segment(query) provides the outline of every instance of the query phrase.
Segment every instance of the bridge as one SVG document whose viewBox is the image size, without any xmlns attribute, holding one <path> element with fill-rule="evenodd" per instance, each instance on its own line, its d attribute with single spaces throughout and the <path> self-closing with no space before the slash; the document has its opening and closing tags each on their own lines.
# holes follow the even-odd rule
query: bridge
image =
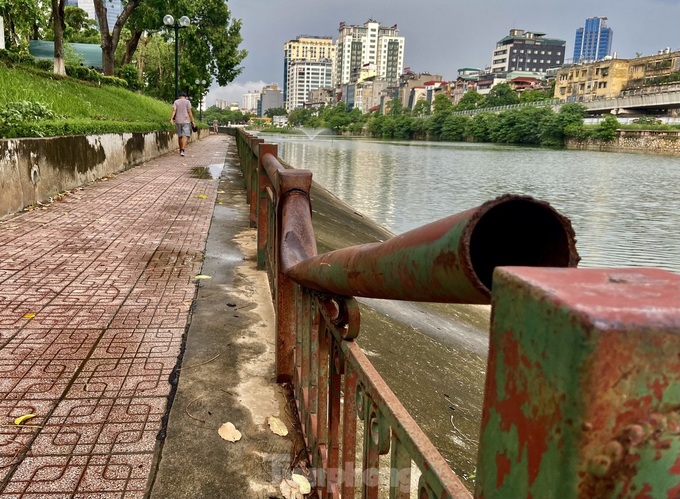
<svg viewBox="0 0 680 499">
<path fill-rule="evenodd" d="M 565 101 L 556 99 L 552 100 L 504 106 L 499 106 L 458 112 L 454 114 L 462 114 L 473 115 L 483 112 L 489 112 L 498 113 L 514 109 L 520 109 L 526 107 L 549 107 L 557 113 L 564 104 L 573 102 L 581 104 L 586 107 L 588 114 L 593 115 L 607 114 L 626 115 L 662 115 L 677 114 L 680 109 L 680 84 L 673 84 L 643 89 L 629 90 L 616 97 L 608 98 L 592 98 L 578 97 L 570 98 Z"/>
</svg>

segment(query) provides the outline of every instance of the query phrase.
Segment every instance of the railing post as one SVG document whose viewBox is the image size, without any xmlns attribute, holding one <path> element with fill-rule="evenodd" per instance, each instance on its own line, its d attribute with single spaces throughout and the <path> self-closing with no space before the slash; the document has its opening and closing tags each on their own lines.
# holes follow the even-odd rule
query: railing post
<svg viewBox="0 0 680 499">
<path fill-rule="evenodd" d="M 275 299 L 277 327 L 276 358 L 276 376 L 278 382 L 289 381 L 293 379 L 294 361 L 294 350 L 296 342 L 296 301 L 295 282 L 284 274 L 281 263 L 281 244 L 283 221 L 288 218 L 295 225 L 296 208 L 301 206 L 291 203 L 293 196 L 302 196 L 307 198 L 307 209 L 312 180 L 311 172 L 304 170 L 280 170 L 278 174 L 279 184 L 277 206 L 276 253 L 279 257 L 276 269 L 276 292 Z"/>
<path fill-rule="evenodd" d="M 680 486 L 680 275 L 656 269 L 569 269 L 510 267 L 497 269 L 494 275 L 490 342 L 475 496 L 487 498 L 534 497 L 678 497 Z"/>
<path fill-rule="evenodd" d="M 259 151 L 257 171 L 257 202 L 251 204 L 251 218 L 252 216 L 253 205 L 256 205 L 257 235 L 257 267 L 260 271 L 266 268 L 267 235 L 270 229 L 269 224 L 269 214 L 270 198 L 268 189 L 271 189 L 272 185 L 262 164 L 262 158 L 267 154 L 277 155 L 277 145 L 263 143 L 259 145 Z"/>
<path fill-rule="evenodd" d="M 264 142 L 263 139 L 254 138 L 251 145 L 253 152 L 257 151 L 257 156 L 253 156 L 247 176 L 248 192 L 248 202 L 250 209 L 249 214 L 250 226 L 255 227 L 257 220 L 257 212 L 259 192 L 258 183 L 259 175 L 259 171 L 261 167 L 261 157 L 259 149 Z"/>
</svg>

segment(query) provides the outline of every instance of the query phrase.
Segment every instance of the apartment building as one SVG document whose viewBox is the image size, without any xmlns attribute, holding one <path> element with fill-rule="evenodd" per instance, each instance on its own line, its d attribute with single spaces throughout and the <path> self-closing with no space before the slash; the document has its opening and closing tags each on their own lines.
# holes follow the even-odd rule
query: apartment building
<svg viewBox="0 0 680 499">
<path fill-rule="evenodd" d="M 281 89 L 279 89 L 277 84 L 272 84 L 263 88 L 260 94 L 260 99 L 258 100 L 257 111 L 257 117 L 264 117 L 268 109 L 275 108 L 279 108 L 284 106 L 283 93 Z"/>
<path fill-rule="evenodd" d="M 629 77 L 628 87 L 632 88 L 657 84 L 661 84 L 673 74 L 680 72 L 680 51 L 671 52 L 671 48 L 665 48 L 654 55 L 641 57 L 630 60 Z"/>
<path fill-rule="evenodd" d="M 573 58 L 573 62 L 590 62 L 604 59 L 606 57 L 611 55 L 611 51 L 613 38 L 613 30 L 606 25 L 607 17 L 594 17 L 586 19 L 584 26 L 576 29 Z"/>
<path fill-rule="evenodd" d="M 258 102 L 260 98 L 260 92 L 256 90 L 253 90 L 242 95 L 242 109 L 248 112 L 256 112 L 258 107 Z"/>
<path fill-rule="evenodd" d="M 530 32 L 519 29 L 511 29 L 508 35 L 497 42 L 492 57 L 491 72 L 496 74 L 514 71 L 529 71 L 543 73 L 549 69 L 562 66 L 564 62 L 566 45 L 566 41 L 552 38 L 546 38 L 544 33 Z"/>
<path fill-rule="evenodd" d="M 557 73 L 554 96 L 558 99 L 571 101 L 588 100 L 595 98 L 617 97 L 625 90 L 648 86 L 661 84 L 673 74 L 680 72 L 680 51 L 672 52 L 668 48 L 657 54 L 633 59 L 618 59 L 608 58 L 604 60 L 587 63 L 576 64 L 560 69 Z"/>
<path fill-rule="evenodd" d="M 419 99 L 420 100 L 427 98 L 427 88 L 443 81 L 442 75 L 435 75 L 426 72 L 420 73 L 415 73 L 410 71 L 406 71 L 400 76 L 399 83 L 398 97 L 403 108 L 412 109 Z"/>
<path fill-rule="evenodd" d="M 290 111 L 303 105 L 307 95 L 300 100 L 299 95 L 291 93 L 290 89 L 295 86 L 295 93 L 304 88 L 306 92 L 321 87 L 316 85 L 312 80 L 317 80 L 318 85 L 331 85 L 332 71 L 336 48 L 331 37 L 321 36 L 300 35 L 295 39 L 289 41 L 284 44 L 284 62 L 283 95 L 286 109 Z M 326 66 L 331 67 L 331 77 L 326 82 Z M 297 67 L 292 68 L 293 64 Z"/>
<path fill-rule="evenodd" d="M 289 65 L 286 80 L 288 86 L 285 101 L 286 110 L 290 112 L 295 109 L 304 107 L 306 103 L 310 101 L 312 93 L 316 90 L 332 87 L 332 79 L 333 63 L 331 59 L 325 59 L 317 61 L 304 59 L 290 61 Z"/>
<path fill-rule="evenodd" d="M 628 83 L 630 61 L 621 59 L 611 59 L 585 64 L 577 64 L 558 70 L 554 97 L 561 100 L 583 100 L 583 98 L 617 97 L 623 90 Z"/>
<path fill-rule="evenodd" d="M 344 22 L 340 22 L 338 37 L 336 44 L 334 86 L 338 86 L 359 81 L 363 68 L 374 66 L 376 76 L 391 85 L 397 85 L 403 67 L 405 38 L 398 35 L 397 25 L 390 27 L 384 27 L 377 21 L 369 19 L 362 25 L 348 25 Z"/>
<path fill-rule="evenodd" d="M 345 84 L 341 86 L 341 100 L 348 108 L 353 109 L 355 108 L 360 110 L 363 115 L 379 107 L 384 96 L 388 85 L 386 81 L 375 77 L 365 79 L 360 82 Z"/>
</svg>

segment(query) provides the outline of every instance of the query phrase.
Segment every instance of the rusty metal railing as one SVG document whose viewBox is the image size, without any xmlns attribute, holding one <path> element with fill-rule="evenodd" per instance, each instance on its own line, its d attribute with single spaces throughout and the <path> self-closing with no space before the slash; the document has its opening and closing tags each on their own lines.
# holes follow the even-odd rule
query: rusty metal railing
<svg viewBox="0 0 680 499">
<path fill-rule="evenodd" d="M 661 271 L 585 271 L 574 269 L 579 259 L 570 222 L 546 203 L 524 196 L 504 196 L 467 211 L 424 226 L 381 243 L 359 245 L 318 255 L 312 226 L 310 196 L 311 172 L 284 168 L 277 157 L 277 146 L 239 131 L 237 141 L 250 207 L 250 218 L 258 233 L 258 267 L 268 272 L 276 313 L 276 379 L 291 382 L 320 498 L 378 497 L 378 493 L 401 499 L 411 497 L 412 464 L 419 468 L 418 499 L 472 496 L 398 400 L 355 342 L 360 330 L 360 315 L 355 296 L 404 300 L 492 304 L 492 324 L 475 497 L 604 497 L 606 492 L 680 491 L 680 459 L 670 460 L 680 449 L 680 362 L 680 277 Z M 646 318 L 672 349 L 646 345 L 639 321 Z M 662 456 L 674 479 L 649 486 L 649 480 L 660 473 L 655 457 Z M 639 294 L 648 310 L 657 298 L 655 311 L 630 313 L 632 295 Z M 614 348 L 631 365 L 632 372 L 607 359 L 606 348 Z M 625 340 L 617 341 L 613 331 L 626 331 Z M 380 456 L 389 454 L 389 466 L 380 466 Z M 636 358 L 635 350 L 645 349 L 644 361 Z M 595 405 L 599 389 L 608 396 Z M 623 313 L 615 304 L 625 294 Z M 650 292 L 650 287 L 659 286 L 660 295 Z M 606 410 L 609 403 L 620 412 Z"/>
</svg>

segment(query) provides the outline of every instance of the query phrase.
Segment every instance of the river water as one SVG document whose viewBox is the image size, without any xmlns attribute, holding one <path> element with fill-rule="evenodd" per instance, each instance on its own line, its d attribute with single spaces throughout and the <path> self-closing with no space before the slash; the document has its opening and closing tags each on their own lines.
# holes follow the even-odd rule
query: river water
<svg viewBox="0 0 680 499">
<path fill-rule="evenodd" d="M 312 170 L 314 180 L 359 212 L 397 234 L 476 206 L 505 193 L 528 195 L 546 201 L 571 220 L 576 234 L 581 267 L 630 267 L 653 266 L 680 273 L 680 157 L 556 150 L 482 144 L 384 141 L 331 138 L 323 135 L 311 140 L 285 135 L 267 135 L 265 140 L 279 144 L 279 156 L 292 166 Z M 359 343 L 415 419 L 470 489 L 474 486 L 478 434 L 488 346 L 488 307 L 447 306 L 446 310 L 461 320 L 442 319 L 418 308 L 417 304 L 379 300 L 360 300 L 383 316 L 375 322 L 385 324 L 384 331 L 362 332 Z M 414 331 L 400 332 L 398 323 L 405 323 Z"/>
<path fill-rule="evenodd" d="M 680 157 L 603 152 L 557 150 L 483 144 L 332 139 L 322 134 L 313 140 L 292 138 L 288 135 L 272 135 L 266 139 L 279 144 L 279 156 L 294 167 L 312 170 L 314 180 L 360 212 L 397 234 L 476 206 L 505 193 L 529 195 L 546 201 L 571 220 L 578 240 L 577 248 L 582 258 L 579 267 L 630 267 L 653 266 L 680 273 Z"/>
</svg>

